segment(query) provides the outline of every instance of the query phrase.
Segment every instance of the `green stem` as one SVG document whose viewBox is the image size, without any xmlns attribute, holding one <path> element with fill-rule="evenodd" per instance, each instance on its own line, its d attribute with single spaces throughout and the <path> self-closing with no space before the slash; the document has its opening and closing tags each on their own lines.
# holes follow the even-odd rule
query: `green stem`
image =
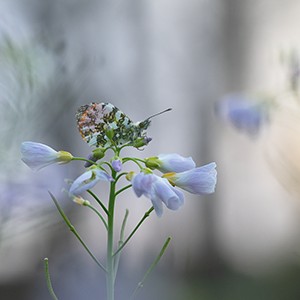
<svg viewBox="0 0 300 300">
<path fill-rule="evenodd" d="M 107 300 L 114 300 L 114 287 L 115 283 L 114 268 L 113 246 L 114 226 L 114 210 L 116 194 L 116 184 L 115 180 L 110 183 L 110 185 L 109 206 L 108 207 L 108 222 L 107 245 L 107 272 L 106 276 L 107 290 Z M 115 179 L 116 177 L 116 173 L 113 169 L 112 174 L 112 178 Z"/>
<path fill-rule="evenodd" d="M 73 157 L 72 160 L 81 161 L 83 161 L 91 163 L 92 165 L 96 165 L 98 164 L 94 161 L 81 157 Z"/>
<path fill-rule="evenodd" d="M 145 274 L 141 281 L 139 282 L 132 295 L 130 299 L 133 300 L 135 297 L 137 293 L 143 286 L 146 280 L 150 274 L 156 266 L 160 260 L 167 248 L 170 242 L 171 238 L 172 237 L 168 237 L 163 246 L 160 252 L 148 269 Z"/>
<path fill-rule="evenodd" d="M 141 159 L 137 158 L 125 157 L 124 159 L 123 157 L 123 161 L 122 159 L 123 163 L 124 163 L 128 161 L 131 161 L 138 165 L 141 170 L 143 168 L 141 164 L 139 162 L 145 163 L 145 161 Z"/>
<path fill-rule="evenodd" d="M 107 272 L 107 270 L 105 268 L 97 259 L 92 253 L 80 236 L 73 225 L 72 224 L 60 206 L 58 202 L 52 193 L 48 191 L 53 201 L 61 216 L 70 230 L 76 237 L 88 253 L 91 257 L 96 263 L 103 271 Z"/>
<path fill-rule="evenodd" d="M 44 266 L 45 274 L 48 290 L 50 294 L 53 299 L 54 300 L 58 300 L 58 299 L 53 289 L 50 276 L 49 267 L 49 263 L 48 258 L 44 258 Z"/>
<path fill-rule="evenodd" d="M 123 172 L 121 173 L 116 177 L 116 181 L 117 181 L 123 176 L 125 176 L 129 173 L 127 172 Z"/>
<path fill-rule="evenodd" d="M 132 184 L 130 184 L 122 188 L 116 192 L 116 197 L 118 195 L 129 188 L 132 187 Z"/>
<path fill-rule="evenodd" d="M 145 220 L 146 218 L 150 216 L 151 213 L 154 209 L 154 207 L 151 207 L 144 215 L 142 218 L 131 233 L 122 245 L 120 246 L 119 247 L 115 253 L 112 255 L 114 256 L 120 252 L 125 246 L 129 241 L 135 233 Z"/>
<path fill-rule="evenodd" d="M 101 201 L 91 190 L 87 190 L 88 193 L 94 198 L 104 211 L 107 215 L 109 214 L 107 209 L 103 203 Z"/>
<path fill-rule="evenodd" d="M 118 247 L 121 247 L 123 243 L 124 239 L 124 237 L 125 229 L 129 213 L 129 211 L 130 210 L 126 209 L 124 218 L 122 224 L 120 233 L 120 237 L 118 245 Z M 121 252 L 120 252 L 116 255 L 115 259 L 115 263 L 114 267 L 115 277 L 116 279 L 116 275 L 118 270 L 119 263 Z"/>
</svg>

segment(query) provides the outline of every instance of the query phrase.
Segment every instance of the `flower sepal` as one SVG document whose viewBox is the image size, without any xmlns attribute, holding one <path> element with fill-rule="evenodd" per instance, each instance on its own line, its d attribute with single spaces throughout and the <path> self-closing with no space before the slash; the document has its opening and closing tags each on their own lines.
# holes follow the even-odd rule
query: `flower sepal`
<svg viewBox="0 0 300 300">
<path fill-rule="evenodd" d="M 152 157 L 150 157 L 145 159 L 145 165 L 149 168 L 153 170 L 154 169 L 158 169 L 160 166 L 160 162 L 158 157 L 156 156 Z"/>
<path fill-rule="evenodd" d="M 58 163 L 61 164 L 70 162 L 73 158 L 73 155 L 70 153 L 66 151 L 58 151 Z"/>
</svg>

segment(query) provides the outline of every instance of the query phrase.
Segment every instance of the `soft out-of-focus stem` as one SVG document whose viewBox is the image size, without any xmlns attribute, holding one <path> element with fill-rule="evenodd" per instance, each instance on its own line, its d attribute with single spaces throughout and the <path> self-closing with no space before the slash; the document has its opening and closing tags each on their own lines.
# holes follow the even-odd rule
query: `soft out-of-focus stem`
<svg viewBox="0 0 300 300">
<path fill-rule="evenodd" d="M 129 241 L 135 233 L 145 220 L 145 219 L 149 217 L 151 213 L 154 209 L 154 207 L 151 207 L 144 215 L 137 225 L 136 226 L 131 233 L 124 242 L 117 250 L 113 255 L 114 256 L 118 254 L 125 246 Z"/>
<path fill-rule="evenodd" d="M 49 263 L 48 258 L 44 258 L 44 266 L 45 274 L 48 290 L 53 300 L 58 300 L 58 299 L 53 289 L 50 276 L 49 267 Z"/>
<path fill-rule="evenodd" d="M 70 230 L 76 237 L 88 253 L 91 257 L 102 270 L 106 271 L 105 267 L 103 266 L 93 254 L 85 243 L 82 239 L 78 233 L 75 228 L 67 217 L 66 215 L 60 206 L 58 202 L 52 193 L 48 191 L 53 201 L 61 216 Z"/>
<path fill-rule="evenodd" d="M 133 300 L 137 294 L 139 290 L 140 289 L 142 288 L 146 280 L 152 271 L 158 263 L 160 260 L 162 256 L 166 250 L 171 240 L 171 237 L 168 237 L 163 246 L 160 252 L 151 265 L 146 272 L 144 276 L 140 282 L 139 282 L 132 295 L 130 299 Z"/>
</svg>

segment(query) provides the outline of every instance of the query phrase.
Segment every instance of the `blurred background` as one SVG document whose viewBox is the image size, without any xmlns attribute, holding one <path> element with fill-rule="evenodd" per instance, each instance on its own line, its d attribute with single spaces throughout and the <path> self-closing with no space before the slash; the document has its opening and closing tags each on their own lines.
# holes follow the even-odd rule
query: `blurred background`
<svg viewBox="0 0 300 300">
<path fill-rule="evenodd" d="M 216 194 L 205 197 L 186 195 L 185 205 L 177 212 L 166 210 L 161 219 L 152 214 L 124 251 L 116 284 L 116 299 L 127 299 L 160 249 L 167 236 L 172 236 L 171 245 L 136 299 L 210 300 L 229 299 L 300 299 L 300 243 L 299 205 L 300 189 L 300 113 L 298 90 L 289 86 L 291 66 L 286 67 L 285 53 L 300 52 L 299 1 L 261 0 L 113 0 L 69 0 L 39 1 L 1 0 L 0 5 L 0 292 L 0 300 L 50 299 L 44 278 L 43 258 L 48 256 L 53 284 L 59 299 L 105 299 L 105 277 L 62 222 L 47 192 L 49 189 L 57 197 L 77 229 L 100 259 L 105 255 L 105 237 L 98 219 L 87 210 L 72 203 L 63 191 L 67 186 L 65 179 L 73 179 L 84 171 L 83 164 L 76 162 L 62 166 L 50 166 L 35 174 L 20 161 L 19 147 L 22 141 L 29 140 L 45 143 L 57 150 L 63 149 L 77 156 L 88 156 L 90 149 L 76 130 L 75 113 L 78 106 L 92 102 L 111 102 L 136 121 L 172 106 L 172 111 L 154 119 L 148 133 L 153 139 L 144 151 L 132 150 L 127 153 L 141 158 L 162 153 L 176 153 L 193 157 L 199 166 L 214 160 L 218 166 L 218 181 Z M 258 134 L 250 135 L 230 123 L 230 118 L 221 118 L 215 113 L 218 100 L 233 92 L 249 93 L 260 99 L 273 99 L 273 108 L 267 123 Z M 130 210 L 127 232 L 131 230 L 151 204 L 147 198 L 137 198 L 130 189 L 118 202 L 117 223 L 121 223 L 126 207 Z M 98 193 L 106 194 L 105 184 L 99 184 Z M 294 80 L 300 74 L 295 61 Z"/>
</svg>

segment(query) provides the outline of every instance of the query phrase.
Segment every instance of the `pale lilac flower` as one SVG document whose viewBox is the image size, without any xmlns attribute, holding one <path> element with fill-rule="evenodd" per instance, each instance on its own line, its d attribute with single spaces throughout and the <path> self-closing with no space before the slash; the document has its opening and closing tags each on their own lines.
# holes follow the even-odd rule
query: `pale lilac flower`
<svg viewBox="0 0 300 300">
<path fill-rule="evenodd" d="M 102 180 L 107 181 L 113 181 L 112 177 L 105 172 L 99 169 L 94 168 L 85 172 L 76 179 L 71 186 L 69 191 L 70 195 L 72 195 L 76 196 L 90 189 L 96 185 L 98 181 Z"/>
<path fill-rule="evenodd" d="M 174 188 L 168 181 L 168 180 L 160 177 L 154 174 L 145 174 L 142 172 L 137 175 L 133 177 L 132 184 L 133 189 L 137 196 L 139 197 L 143 195 L 150 199 L 152 203 L 156 213 L 160 217 L 163 212 L 163 202 L 166 206 L 166 207 L 172 210 L 177 210 L 183 205 L 184 201 L 184 197 L 182 193 Z"/>
<path fill-rule="evenodd" d="M 120 172 L 122 169 L 122 163 L 120 159 L 115 159 L 117 160 L 113 160 L 112 163 L 112 167 L 116 172 Z"/>
<path fill-rule="evenodd" d="M 22 161 L 29 166 L 32 170 L 37 171 L 49 165 L 56 163 L 67 163 L 72 160 L 73 157 L 71 153 L 64 151 L 57 151 L 48 146 L 44 144 L 28 141 L 21 143 Z"/>
<path fill-rule="evenodd" d="M 179 173 L 168 173 L 163 176 L 169 180 L 173 184 L 191 193 L 202 195 L 214 193 L 217 180 L 216 162 L 215 164 L 214 162 L 203 166 L 183 172 Z"/>
<path fill-rule="evenodd" d="M 158 155 L 158 158 L 159 166 L 157 169 L 164 173 L 171 172 L 181 172 L 186 171 L 192 169 L 196 167 L 195 163 L 191 157 L 184 157 L 178 154 L 174 153 L 170 154 L 162 154 Z"/>
<path fill-rule="evenodd" d="M 256 136 L 264 124 L 268 122 L 268 115 L 267 106 L 262 103 L 257 102 L 249 100 L 244 96 L 236 94 L 232 94 L 224 97 L 221 101 L 217 103 L 216 109 L 219 116 L 224 119 L 229 121 L 235 128 L 246 133 L 251 136 Z"/>
</svg>

